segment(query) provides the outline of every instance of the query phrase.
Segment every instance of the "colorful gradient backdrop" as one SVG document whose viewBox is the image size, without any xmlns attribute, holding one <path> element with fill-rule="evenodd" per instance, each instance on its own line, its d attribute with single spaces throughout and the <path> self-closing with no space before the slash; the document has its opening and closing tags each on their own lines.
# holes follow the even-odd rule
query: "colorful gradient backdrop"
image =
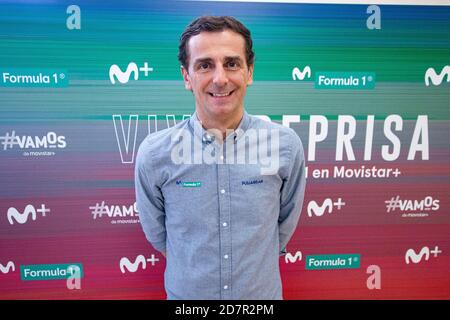
<svg viewBox="0 0 450 320">
<path fill-rule="evenodd" d="M 287 248 L 291 256 L 301 251 L 301 259 L 291 261 L 280 258 L 285 299 L 450 299 L 450 139 L 450 73 L 437 85 L 425 86 L 425 71 L 431 67 L 438 73 L 450 64 L 450 6 L 381 6 L 381 29 L 370 30 L 365 23 L 370 16 L 365 5 L 238 3 L 194 1 L 129 1 L 0 1 L 0 72 L 13 69 L 65 70 L 70 82 L 67 87 L 0 87 L 0 136 L 14 133 L 19 136 L 44 137 L 49 131 L 65 137 L 65 148 L 39 149 L 0 146 L 0 299 L 165 299 L 163 281 L 164 259 L 146 240 L 134 212 L 130 217 L 118 210 L 115 217 L 94 216 L 92 209 L 97 203 L 128 208 L 134 204 L 133 151 L 150 131 L 156 130 L 148 115 L 157 115 L 158 130 L 167 127 L 166 115 L 175 115 L 176 122 L 195 110 L 192 94 L 184 89 L 177 58 L 179 36 L 190 21 L 202 14 L 233 15 L 246 24 L 252 33 L 256 55 L 254 83 L 249 89 L 245 103 L 248 113 L 267 116 L 280 123 L 284 115 L 300 115 L 302 121 L 290 125 L 301 137 L 308 156 L 311 115 L 322 115 L 328 119 L 328 135 L 324 141 L 317 143 L 314 161 L 307 161 L 309 175 L 302 215 L 297 229 Z M 79 290 L 68 290 L 65 280 L 21 281 L 20 266 L 24 265 L 82 263 L 84 276 Z M 319 71 L 340 72 L 371 72 L 376 74 L 376 84 L 373 90 L 315 90 L 314 75 Z M 386 178 L 312 178 L 313 169 L 358 168 L 363 167 L 398 168 L 402 175 Z M 307 255 L 360 254 L 360 269 L 305 270 Z M 337 122 L 343 114 L 356 118 L 356 134 L 351 143 L 357 159 L 336 161 Z M 387 211 L 386 201 L 398 195 L 402 200 L 422 200 L 428 196 L 439 201 L 439 208 L 423 217 L 402 217 L 402 213 L 417 213 L 421 210 Z M 401 145 L 400 156 L 393 161 L 386 161 L 381 154 L 382 145 L 393 146 L 383 133 L 384 119 L 393 114 L 401 116 L 403 127 L 396 133 Z M 427 115 L 429 158 L 423 160 L 420 152 L 410 161 L 407 157 L 418 115 Z M 112 84 L 109 78 L 110 67 L 116 63 L 123 71 L 131 61 L 142 67 L 145 61 L 154 70 L 146 77 L 140 72 L 138 81 Z M 51 211 L 25 223 L 10 223 L 7 212 L 12 206 L 21 212 L 30 204 L 39 209 L 44 203 Z M 322 205 L 327 198 L 335 202 L 340 197 L 345 204 L 340 210 L 309 215 L 307 208 L 312 200 Z M 375 116 L 372 157 L 369 161 L 363 159 L 368 114 Z M 66 9 L 73 3 L 81 8 L 81 29 L 68 30 Z M 425 247 L 438 252 L 406 264 L 406 252 L 411 248 L 418 254 Z M 296 66 L 302 71 L 308 65 L 312 71 L 311 78 L 293 81 L 292 72 Z M 372 275 L 369 266 L 379 266 L 380 288 L 369 289 Z M 54 156 L 23 156 L 28 151 L 54 151 Z M 123 257 L 136 264 L 135 270 L 119 267 Z M 160 261 L 138 263 L 138 255 L 150 260 L 152 255 Z M 113 115 L 121 115 L 123 128 L 113 120 Z M 138 115 L 137 124 L 130 115 Z M 129 132 L 128 154 L 125 149 Z M 6 268 L 9 261 L 15 266 Z"/>
</svg>

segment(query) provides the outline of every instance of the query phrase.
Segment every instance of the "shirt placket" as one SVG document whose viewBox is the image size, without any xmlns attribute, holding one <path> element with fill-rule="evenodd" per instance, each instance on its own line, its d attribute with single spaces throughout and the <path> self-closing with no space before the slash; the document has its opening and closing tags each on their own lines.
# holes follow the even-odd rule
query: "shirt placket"
<svg viewBox="0 0 450 320">
<path fill-rule="evenodd" d="M 219 200 L 220 242 L 220 254 L 221 262 L 220 260 L 221 274 L 221 299 L 232 299 L 232 281 L 231 277 L 232 273 L 231 266 L 231 226 L 230 189 L 230 185 L 229 181 L 230 177 L 229 169 L 229 165 L 225 164 L 226 157 L 225 152 L 219 154 L 223 164 L 217 164 L 218 168 L 218 184 Z"/>
</svg>

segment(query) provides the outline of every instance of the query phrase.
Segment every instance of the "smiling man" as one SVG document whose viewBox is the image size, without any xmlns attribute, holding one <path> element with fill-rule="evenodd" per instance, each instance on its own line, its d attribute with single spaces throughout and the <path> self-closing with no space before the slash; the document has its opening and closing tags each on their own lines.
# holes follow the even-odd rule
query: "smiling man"
<svg viewBox="0 0 450 320">
<path fill-rule="evenodd" d="M 253 83 L 253 52 L 246 56 L 246 44 L 243 36 L 230 29 L 214 32 L 204 32 L 194 35 L 195 30 L 183 33 L 181 47 L 186 47 L 180 51 L 180 59 L 182 63 L 182 72 L 186 89 L 193 91 L 195 98 L 197 115 L 204 127 L 217 129 L 225 133 L 226 129 L 237 128 L 244 114 L 243 102 L 247 87 Z M 230 18 L 229 23 L 233 22 Z M 189 42 L 189 46 L 185 45 Z"/>
<path fill-rule="evenodd" d="M 135 171 L 136 199 L 142 227 L 149 242 L 166 257 L 165 286 L 168 299 L 282 299 L 282 286 L 279 265 L 279 258 L 296 228 L 300 216 L 305 188 L 305 161 L 301 140 L 293 130 L 249 115 L 244 109 L 244 99 L 247 87 L 253 83 L 254 56 L 250 32 L 241 22 L 231 17 L 204 16 L 193 21 L 182 34 L 179 46 L 179 57 L 185 88 L 192 91 L 195 101 L 195 112 L 191 117 L 171 128 L 149 135 L 142 143 L 138 152 Z M 264 171 L 270 161 L 277 164 Z"/>
</svg>

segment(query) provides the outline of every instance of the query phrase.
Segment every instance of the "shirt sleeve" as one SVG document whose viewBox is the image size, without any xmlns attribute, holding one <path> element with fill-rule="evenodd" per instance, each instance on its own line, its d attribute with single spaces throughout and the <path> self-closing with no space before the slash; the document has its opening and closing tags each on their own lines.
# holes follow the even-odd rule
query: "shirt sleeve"
<svg viewBox="0 0 450 320">
<path fill-rule="evenodd" d="M 291 149 L 289 163 L 289 168 L 286 173 L 281 191 L 280 206 L 280 213 L 278 221 L 279 225 L 280 256 L 281 255 L 286 253 L 286 246 L 293 234 L 295 230 L 299 220 L 303 203 L 306 182 L 305 173 L 305 161 L 304 152 L 301 140 L 295 132 L 293 132 L 294 139 L 291 139 Z"/>
<path fill-rule="evenodd" d="M 166 252 L 166 246 L 165 210 L 163 197 L 160 188 L 157 183 L 158 180 L 157 171 L 152 169 L 152 162 L 151 153 L 142 145 L 139 149 L 136 160 L 135 173 L 135 186 L 136 202 L 142 228 L 147 239 L 155 249 L 161 252 Z M 144 139 L 144 144 L 147 142 Z"/>
</svg>

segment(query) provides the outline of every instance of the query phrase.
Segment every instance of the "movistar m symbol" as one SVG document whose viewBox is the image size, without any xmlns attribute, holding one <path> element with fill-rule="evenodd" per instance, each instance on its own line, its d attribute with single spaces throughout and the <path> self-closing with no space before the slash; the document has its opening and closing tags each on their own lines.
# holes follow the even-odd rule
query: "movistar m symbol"
<svg viewBox="0 0 450 320">
<path fill-rule="evenodd" d="M 415 250 L 411 248 L 406 251 L 405 256 L 405 263 L 408 264 L 411 262 L 415 264 L 419 263 L 423 260 L 428 261 L 430 257 L 430 254 L 433 254 L 434 258 L 438 258 L 436 257 L 443 251 L 439 250 L 439 247 L 437 246 L 432 250 L 430 250 L 428 246 L 425 246 L 421 248 L 419 253 L 415 253 L 417 252 Z"/>
<path fill-rule="evenodd" d="M 41 207 L 36 209 L 33 205 L 29 204 L 25 207 L 25 208 L 23 212 L 18 211 L 15 207 L 10 207 L 7 212 L 7 218 L 10 224 L 13 225 L 14 223 L 14 219 L 17 223 L 21 224 L 25 224 L 28 220 L 28 218 L 31 214 L 31 220 L 36 220 L 36 216 L 38 212 L 39 213 L 44 217 L 47 215 L 45 214 L 51 211 L 51 210 L 44 205 L 46 204 L 41 204 Z"/>
<path fill-rule="evenodd" d="M 311 68 L 308 66 L 304 67 L 303 71 L 302 71 L 297 67 L 293 68 L 292 73 L 292 79 L 295 80 L 304 80 L 307 75 L 307 78 L 311 78 Z"/>
<path fill-rule="evenodd" d="M 443 68 L 439 74 L 437 74 L 434 68 L 428 68 L 425 73 L 425 77 L 424 78 L 426 86 L 430 86 L 430 79 L 434 86 L 438 86 L 441 85 L 446 75 L 446 82 L 450 84 L 450 66 L 446 65 L 448 66 L 443 67 Z"/>
<path fill-rule="evenodd" d="M 150 258 L 147 258 L 143 255 L 138 255 L 133 263 L 127 257 L 123 257 L 120 259 L 119 266 L 122 273 L 126 273 L 126 271 L 133 273 L 137 271 L 141 268 L 145 270 L 147 266 L 147 262 L 150 262 L 152 266 L 156 266 L 154 264 L 160 260 L 154 256 L 156 255 L 152 254 Z"/>
<path fill-rule="evenodd" d="M 139 68 L 135 62 L 130 62 L 127 67 L 125 72 L 122 71 L 118 65 L 114 64 L 110 66 L 109 73 L 109 77 L 112 84 L 116 84 L 116 78 L 120 83 L 124 84 L 129 82 L 130 77 L 132 73 L 135 81 L 139 79 L 139 71 L 143 72 L 145 77 L 148 77 L 148 73 L 153 71 L 153 68 L 148 66 L 148 62 L 144 62 L 144 66 L 140 67 Z"/>
<path fill-rule="evenodd" d="M 13 261 L 8 261 L 5 267 L 1 262 L 0 265 L 0 271 L 1 273 L 6 274 L 10 272 L 10 270 L 15 271 L 15 265 Z"/>
<path fill-rule="evenodd" d="M 309 217 L 316 216 L 321 216 L 327 211 L 328 213 L 332 213 L 334 207 L 338 209 L 336 210 L 341 210 L 341 207 L 345 206 L 347 204 L 340 198 L 338 198 L 335 202 L 331 199 L 330 198 L 326 198 L 320 206 L 316 201 L 312 200 L 308 203 L 307 209 L 308 215 Z"/>
</svg>

